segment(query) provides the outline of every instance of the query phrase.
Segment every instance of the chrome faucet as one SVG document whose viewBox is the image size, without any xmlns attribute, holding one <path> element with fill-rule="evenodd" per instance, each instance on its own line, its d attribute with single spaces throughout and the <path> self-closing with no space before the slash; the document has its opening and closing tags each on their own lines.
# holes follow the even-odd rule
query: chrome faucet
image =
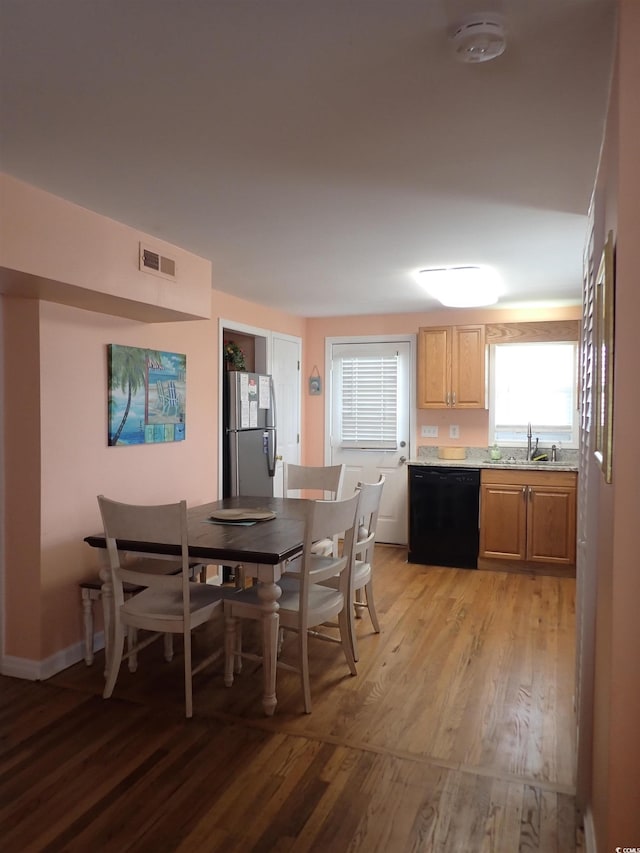
<svg viewBox="0 0 640 853">
<path fill-rule="evenodd" d="M 527 455 L 526 457 L 527 461 L 530 461 L 532 456 L 532 427 L 529 421 L 527 428 Z"/>
</svg>

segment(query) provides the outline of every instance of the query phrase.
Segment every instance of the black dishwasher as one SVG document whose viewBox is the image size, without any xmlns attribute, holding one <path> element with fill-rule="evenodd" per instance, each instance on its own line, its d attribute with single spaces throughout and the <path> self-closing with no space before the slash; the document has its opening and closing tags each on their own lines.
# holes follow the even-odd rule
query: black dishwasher
<svg viewBox="0 0 640 853">
<path fill-rule="evenodd" d="M 479 544 L 479 504 L 480 470 L 472 468 L 427 466 L 409 466 L 409 562 L 448 567 L 477 568 Z"/>
</svg>

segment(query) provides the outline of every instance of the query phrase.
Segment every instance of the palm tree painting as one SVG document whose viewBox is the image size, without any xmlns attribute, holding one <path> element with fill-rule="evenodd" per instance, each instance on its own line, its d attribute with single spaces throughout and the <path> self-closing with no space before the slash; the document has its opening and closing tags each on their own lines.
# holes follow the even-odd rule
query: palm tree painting
<svg viewBox="0 0 640 853">
<path fill-rule="evenodd" d="M 116 345 L 108 345 L 108 356 L 109 398 L 108 403 L 108 445 L 115 446 L 185 440 L 186 355 L 142 348 Z"/>
</svg>

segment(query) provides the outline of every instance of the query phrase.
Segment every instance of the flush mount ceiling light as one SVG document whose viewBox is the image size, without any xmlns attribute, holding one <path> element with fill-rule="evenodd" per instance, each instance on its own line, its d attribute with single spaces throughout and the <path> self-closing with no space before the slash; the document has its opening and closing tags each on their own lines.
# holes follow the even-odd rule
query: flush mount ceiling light
<svg viewBox="0 0 640 853">
<path fill-rule="evenodd" d="M 485 62 L 496 58 L 504 52 L 506 44 L 506 36 L 501 17 L 493 13 L 481 13 L 467 19 L 457 27 L 451 37 L 452 46 L 455 58 L 464 63 L 476 63 Z"/>
<path fill-rule="evenodd" d="M 418 280 L 424 287 L 428 294 L 448 307 L 476 307 L 494 304 L 498 301 L 500 290 L 496 273 L 488 267 L 470 266 L 419 270 Z"/>
</svg>

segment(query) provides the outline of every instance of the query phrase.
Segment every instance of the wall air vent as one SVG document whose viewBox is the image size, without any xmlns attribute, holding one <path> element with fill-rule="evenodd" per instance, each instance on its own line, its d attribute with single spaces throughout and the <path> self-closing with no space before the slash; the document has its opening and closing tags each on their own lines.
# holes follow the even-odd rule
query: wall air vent
<svg viewBox="0 0 640 853">
<path fill-rule="evenodd" d="M 175 260 L 164 256 L 140 243 L 139 246 L 139 269 L 144 272 L 150 273 L 169 280 L 176 280 L 176 264 Z"/>
</svg>

